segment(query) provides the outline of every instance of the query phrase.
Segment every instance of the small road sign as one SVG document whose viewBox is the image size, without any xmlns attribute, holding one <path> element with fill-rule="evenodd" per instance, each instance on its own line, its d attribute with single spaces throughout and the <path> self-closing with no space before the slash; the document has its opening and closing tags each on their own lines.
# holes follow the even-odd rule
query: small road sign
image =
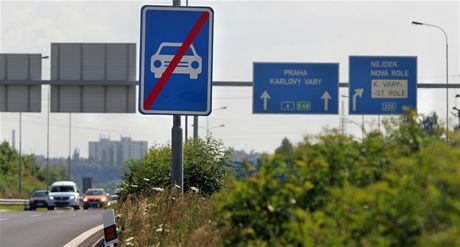
<svg viewBox="0 0 460 247">
<path fill-rule="evenodd" d="M 213 10 L 208 7 L 181 7 L 159 6 L 145 6 L 141 9 L 140 78 L 139 111 L 143 114 L 190 115 L 209 115 L 211 111 L 212 66 Z"/>
<path fill-rule="evenodd" d="M 358 114 L 363 115 L 367 114 L 384 115 L 399 114 L 403 113 L 403 108 L 408 107 L 412 109 L 416 109 L 417 97 L 417 57 L 378 56 L 349 56 L 349 114 Z"/>
<path fill-rule="evenodd" d="M 338 114 L 338 87 L 339 63 L 254 63 L 253 68 L 253 113 L 260 114 Z"/>
</svg>

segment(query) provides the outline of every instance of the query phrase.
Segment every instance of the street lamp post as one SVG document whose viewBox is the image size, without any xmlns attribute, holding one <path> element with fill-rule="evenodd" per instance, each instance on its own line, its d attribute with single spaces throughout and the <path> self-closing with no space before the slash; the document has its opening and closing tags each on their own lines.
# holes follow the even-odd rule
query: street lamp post
<svg viewBox="0 0 460 247">
<path fill-rule="evenodd" d="M 448 37 L 446 31 L 440 27 L 436 25 L 425 23 L 414 21 L 412 21 L 412 24 L 416 25 L 420 25 L 432 27 L 438 29 L 442 31 L 445 37 L 446 45 L 445 43 L 446 51 L 445 49 L 446 53 L 446 129 L 448 132 L 449 128 L 448 119 L 448 114 L 449 110 L 448 103 L 449 96 L 448 95 L 448 53 Z M 446 140 L 448 139 L 447 134 L 446 132 Z"/>
<path fill-rule="evenodd" d="M 46 188 L 44 189 L 48 190 L 49 180 L 49 140 L 50 134 L 49 130 L 50 114 L 50 106 L 51 88 L 51 84 L 48 89 L 48 97 L 46 102 L 47 102 L 47 138 L 46 159 Z M 42 60 L 49 59 L 49 56 L 42 56 L 41 58 Z"/>
<path fill-rule="evenodd" d="M 225 124 L 221 124 L 221 125 L 214 126 L 210 128 L 207 128 L 207 137 L 209 137 L 210 133 L 211 130 L 214 129 L 218 128 L 225 127 Z"/>
<path fill-rule="evenodd" d="M 208 137 L 209 135 L 209 129 L 210 131 L 209 126 L 209 116 L 206 117 L 207 123 L 206 129 L 207 135 Z M 222 110 L 229 109 L 225 106 L 222 107 L 217 108 L 211 110 L 213 111 L 220 110 Z"/>
<path fill-rule="evenodd" d="M 453 107 L 452 109 L 457 111 L 456 117 L 458 117 L 459 123 L 459 125 L 458 125 L 460 129 L 460 109 L 456 107 Z"/>
<path fill-rule="evenodd" d="M 225 124 L 221 124 L 219 125 L 218 125 L 207 128 L 201 126 L 197 126 L 197 127 L 203 129 L 204 131 L 205 129 L 208 137 L 209 135 L 213 129 L 225 127 Z M 192 127 L 195 127 L 193 124 Z"/>
</svg>

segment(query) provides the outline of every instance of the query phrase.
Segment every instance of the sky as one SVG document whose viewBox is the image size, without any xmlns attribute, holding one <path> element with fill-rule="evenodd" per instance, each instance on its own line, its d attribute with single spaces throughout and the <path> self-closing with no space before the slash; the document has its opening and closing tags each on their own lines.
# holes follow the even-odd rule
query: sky
<svg viewBox="0 0 460 247">
<path fill-rule="evenodd" d="M 213 81 L 252 81 L 252 66 L 254 62 L 339 63 L 339 82 L 348 82 L 348 56 L 355 55 L 418 56 L 418 83 L 445 83 L 445 39 L 441 31 L 430 27 L 410 25 L 413 20 L 437 25 L 446 30 L 449 40 L 449 83 L 460 83 L 459 61 L 460 27 L 459 15 L 460 7 L 459 1 L 229 1 L 200 1 L 188 0 L 190 6 L 211 6 L 214 10 L 214 22 Z M 106 42 L 139 43 L 140 8 L 144 5 L 171 5 L 173 1 L 11 1 L 0 0 L 0 53 L 41 53 L 49 56 L 51 43 L 66 42 Z M 223 141 L 226 146 L 249 151 L 272 152 L 286 136 L 294 143 L 301 141 L 304 136 L 314 136 L 340 126 L 340 115 L 252 115 L 252 87 L 226 87 L 213 87 L 212 109 L 227 107 L 222 110 L 216 110 L 207 118 L 199 117 L 199 136 L 206 136 L 207 119 L 214 137 Z M 150 145 L 171 143 L 172 116 L 159 116 L 135 114 L 86 114 L 72 113 L 71 149 L 78 148 L 82 157 L 88 157 L 88 141 L 97 141 L 101 136 L 117 140 L 122 136 L 148 141 Z M 48 86 L 42 86 L 42 113 L 22 113 L 22 149 L 24 153 L 46 154 L 46 111 Z M 63 157 L 69 154 L 69 113 L 50 113 L 50 157 Z M 419 89 L 417 110 L 421 114 L 428 114 L 435 111 L 445 123 L 445 89 Z M 339 103 L 344 105 L 347 122 L 346 132 L 359 138 L 361 134 L 359 125 L 363 120 L 367 129 L 377 129 L 377 117 L 372 115 L 360 116 L 348 116 L 347 98 L 342 98 Z M 19 113 L 0 113 L 0 140 L 12 141 L 11 131 L 16 129 L 16 147 L 18 147 Z M 455 95 L 460 93 L 459 89 L 450 89 L 449 94 L 449 109 L 460 104 Z M 49 60 L 44 60 L 42 68 L 43 79 L 47 81 L 50 77 Z M 450 114 L 449 125 L 458 124 L 457 118 Z M 348 96 L 348 88 L 340 88 L 340 94 Z M 189 136 L 192 137 L 191 118 L 189 118 Z"/>
</svg>

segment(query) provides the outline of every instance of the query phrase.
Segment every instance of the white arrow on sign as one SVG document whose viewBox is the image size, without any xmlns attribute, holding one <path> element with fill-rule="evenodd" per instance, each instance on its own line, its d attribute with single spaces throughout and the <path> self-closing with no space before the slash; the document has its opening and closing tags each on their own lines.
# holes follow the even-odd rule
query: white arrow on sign
<svg viewBox="0 0 460 247">
<path fill-rule="evenodd" d="M 363 88 L 358 88 L 360 89 L 355 89 L 355 93 L 353 95 L 352 101 L 353 99 L 352 106 L 352 110 L 355 111 L 356 111 L 356 98 L 358 97 L 362 98 L 363 90 L 364 92 Z"/>
<path fill-rule="evenodd" d="M 267 102 L 269 98 L 270 100 L 270 96 L 266 90 L 264 90 L 264 91 L 260 97 L 260 99 L 263 99 L 264 109 L 265 112 L 267 109 Z"/>
<path fill-rule="evenodd" d="M 332 100 L 332 98 L 328 92 L 326 90 L 321 97 L 322 100 L 323 98 L 324 102 L 324 110 L 327 111 L 328 111 L 328 102 L 331 98 Z"/>
</svg>

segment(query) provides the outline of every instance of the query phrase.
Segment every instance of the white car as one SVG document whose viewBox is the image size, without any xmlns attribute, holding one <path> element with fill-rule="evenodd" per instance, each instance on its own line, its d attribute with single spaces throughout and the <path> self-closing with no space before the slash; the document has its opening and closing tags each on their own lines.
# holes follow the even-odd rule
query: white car
<svg viewBox="0 0 460 247">
<path fill-rule="evenodd" d="M 72 207 L 76 210 L 80 210 L 81 200 L 80 192 L 75 182 L 71 181 L 57 181 L 52 184 L 49 191 L 48 198 L 47 206 L 48 210 L 52 210 L 56 207 Z"/>
<path fill-rule="evenodd" d="M 162 42 L 158 49 L 155 53 L 151 58 L 151 71 L 154 75 L 155 78 L 160 78 L 164 72 L 171 62 L 177 52 L 182 45 L 182 43 L 166 42 Z M 189 74 L 191 79 L 197 79 L 199 74 L 201 74 L 202 70 L 202 59 L 197 53 L 192 43 L 172 73 L 175 74 Z"/>
</svg>

